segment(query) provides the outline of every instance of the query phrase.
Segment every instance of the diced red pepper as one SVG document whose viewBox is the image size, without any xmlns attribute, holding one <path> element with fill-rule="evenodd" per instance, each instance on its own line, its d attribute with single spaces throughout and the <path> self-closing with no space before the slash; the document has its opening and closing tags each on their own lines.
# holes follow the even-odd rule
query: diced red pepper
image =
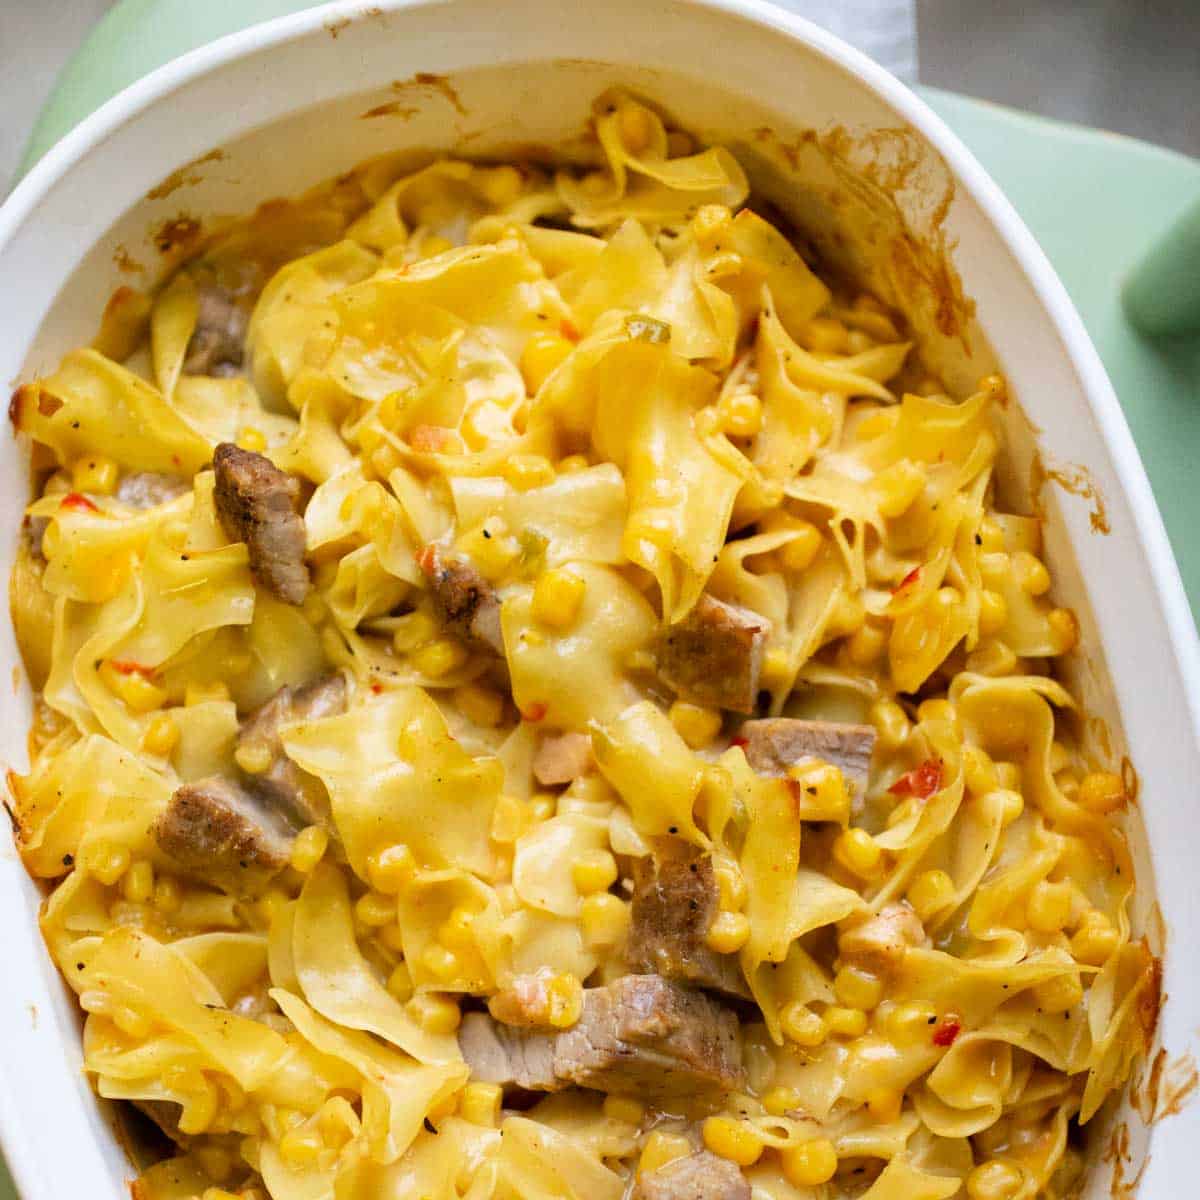
<svg viewBox="0 0 1200 1200">
<path fill-rule="evenodd" d="M 748 745 L 748 739 L 745 737 L 740 735 L 736 735 L 731 738 L 730 745 L 732 747 L 744 747 Z"/>
<path fill-rule="evenodd" d="M 919 566 L 914 568 L 906 574 L 898 586 L 893 590 L 893 594 L 900 592 L 919 579 L 922 568 Z"/>
<path fill-rule="evenodd" d="M 947 1015 L 938 1022 L 933 1031 L 932 1040 L 934 1045 L 940 1047 L 951 1047 L 963 1029 L 962 1025 L 957 1016 Z"/>
<path fill-rule="evenodd" d="M 422 572 L 428 577 L 432 577 L 436 570 L 437 558 L 437 552 L 432 544 L 427 544 L 420 552 L 417 558 L 418 565 Z"/>
<path fill-rule="evenodd" d="M 88 511 L 96 513 L 100 512 L 98 506 L 81 493 L 72 492 L 65 495 L 60 504 L 60 508 L 79 511 Z"/>
<path fill-rule="evenodd" d="M 577 342 L 581 339 L 582 335 L 580 331 L 571 320 L 565 318 L 560 321 L 559 328 L 560 334 L 566 339 L 572 342 Z"/>
<path fill-rule="evenodd" d="M 523 720 L 532 723 L 537 723 L 544 719 L 548 710 L 547 704 L 540 701 L 532 703 L 522 710 L 521 715 Z"/>
<path fill-rule="evenodd" d="M 889 793 L 900 796 L 913 796 L 925 799 L 942 789 L 944 781 L 944 772 L 943 763 L 938 759 L 931 759 L 924 762 L 895 781 L 888 789 Z"/>
<path fill-rule="evenodd" d="M 370 688 L 371 692 L 375 694 L 380 694 L 384 690 L 382 684 L 378 681 L 371 681 Z"/>
<path fill-rule="evenodd" d="M 157 674 L 157 668 L 149 666 L 130 660 L 109 660 L 109 665 L 120 674 L 129 675 L 137 674 L 150 679 Z"/>
</svg>

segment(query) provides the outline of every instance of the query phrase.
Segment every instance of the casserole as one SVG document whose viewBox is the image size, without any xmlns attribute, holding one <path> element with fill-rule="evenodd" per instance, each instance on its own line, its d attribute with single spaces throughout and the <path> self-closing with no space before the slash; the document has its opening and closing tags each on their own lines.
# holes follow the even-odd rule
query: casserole
<svg viewBox="0 0 1200 1200">
<path fill-rule="evenodd" d="M 1072 677 L 1115 766 L 1128 753 L 1139 766 L 1148 838 L 1140 844 L 1137 927 L 1161 950 L 1165 932 L 1152 900 L 1162 895 L 1175 945 L 1188 943 L 1188 827 L 1172 797 L 1196 767 L 1197 650 L 1178 579 L 1136 455 L 1094 352 L 1049 268 L 994 187 L 921 104 L 857 55 L 810 27 L 759 6 L 616 5 L 581 19 L 532 2 L 493 13 L 480 3 L 371 8 L 332 6 L 237 35 L 173 64 L 117 99 L 63 143 L 13 194 L 0 225 L 0 253 L 10 298 L 0 348 L 6 379 L 46 372 L 65 349 L 92 336 L 96 314 L 120 283 L 151 284 L 204 224 L 323 179 L 383 150 L 434 146 L 480 155 L 527 143 L 555 145 L 579 133 L 593 93 L 616 82 L 650 95 L 690 128 L 732 144 L 762 192 L 777 201 L 824 252 L 902 309 L 932 347 L 947 383 L 959 389 L 1000 361 L 1018 402 L 1007 410 L 1009 492 L 1046 505 L 1048 553 L 1065 602 L 1080 614 L 1085 647 Z M 12 857 L 3 869 L 15 985 L 6 992 L 5 1145 L 26 1195 L 57 1195 L 107 1176 L 116 1195 L 127 1168 L 79 1074 L 73 1018 L 34 931 L 35 892 Z M 1185 962 L 1167 954 L 1162 1032 L 1169 1054 L 1138 1092 L 1140 1114 L 1120 1114 L 1122 1155 L 1109 1164 L 1116 1181 L 1127 1184 L 1141 1172 L 1149 1118 L 1186 1078 L 1186 1014 L 1192 1010 Z M 1186 1112 L 1157 1131 L 1146 1194 L 1170 1195 L 1169 1164 L 1186 1162 Z M 5 759 L 19 767 L 27 695 L 12 699 Z M 13 509 L 26 496 L 18 451 L 9 445 Z M 704 63 L 704 47 L 720 45 L 719 73 Z M 471 31 L 447 44 L 447 27 Z M 1054 480 L 1079 494 L 1058 495 Z"/>
</svg>

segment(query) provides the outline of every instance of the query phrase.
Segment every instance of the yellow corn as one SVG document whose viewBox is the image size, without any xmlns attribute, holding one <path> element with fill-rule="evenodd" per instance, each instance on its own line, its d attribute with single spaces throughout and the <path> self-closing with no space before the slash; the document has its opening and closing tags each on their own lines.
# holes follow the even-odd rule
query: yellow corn
<svg viewBox="0 0 1200 1200">
<path fill-rule="evenodd" d="M 985 589 L 981 592 L 980 599 L 979 628 L 982 636 L 989 637 L 999 632 L 1005 625 L 1008 617 L 1007 604 L 1002 594 L 990 589 Z"/>
<path fill-rule="evenodd" d="M 732 912 L 741 910 L 746 903 L 748 892 L 744 876 L 739 866 L 734 862 L 720 862 L 713 867 L 714 877 L 719 893 L 719 908 Z"/>
<path fill-rule="evenodd" d="M 784 648 L 776 646 L 768 649 L 763 657 L 761 677 L 763 687 L 769 689 L 786 684 L 793 673 L 789 655 Z"/>
<path fill-rule="evenodd" d="M 605 1097 L 602 1107 L 603 1115 L 610 1119 L 624 1122 L 635 1126 L 640 1124 L 645 1114 L 645 1109 L 642 1103 L 631 1097 L 611 1095 Z"/>
<path fill-rule="evenodd" d="M 849 818 L 850 800 L 842 772 L 831 764 L 811 759 L 793 765 L 788 770 L 788 776 L 798 784 L 804 793 L 806 819 L 813 820 L 844 821 Z"/>
<path fill-rule="evenodd" d="M 693 1152 L 693 1148 L 689 1140 L 685 1135 L 664 1130 L 653 1130 L 646 1139 L 638 1163 L 638 1173 L 649 1173 Z"/>
<path fill-rule="evenodd" d="M 100 841 L 90 846 L 86 854 L 86 864 L 90 872 L 98 881 L 107 886 L 114 886 L 130 866 L 130 855 L 126 849 L 108 842 Z"/>
<path fill-rule="evenodd" d="M 547 379 L 566 359 L 574 348 L 573 343 L 558 334 L 535 332 L 528 340 L 520 358 L 520 370 L 529 395 L 535 395 Z"/>
<path fill-rule="evenodd" d="M 240 431 L 236 440 L 237 445 L 243 450 L 262 453 L 267 449 L 267 439 L 260 429 L 250 426 L 245 426 Z"/>
<path fill-rule="evenodd" d="M 673 726 L 690 748 L 701 749 L 711 743 L 720 731 L 722 723 L 722 714 L 717 710 L 684 701 L 676 701 L 670 706 L 669 717 Z"/>
<path fill-rule="evenodd" d="M 438 939 L 443 945 L 451 949 L 461 950 L 469 948 L 475 944 L 475 936 L 473 928 L 477 918 L 477 913 L 465 906 L 458 906 L 450 914 L 439 930 Z"/>
<path fill-rule="evenodd" d="M 397 619 L 393 634 L 393 646 L 397 653 L 409 653 L 430 642 L 436 637 L 438 630 L 436 623 L 430 614 L 421 610 L 416 610 Z"/>
<path fill-rule="evenodd" d="M 458 1112 L 461 1117 L 472 1124 L 489 1128 L 495 1128 L 499 1125 L 502 1102 L 502 1089 L 498 1084 L 478 1082 L 471 1082 L 463 1089 L 459 1102 Z"/>
<path fill-rule="evenodd" d="M 869 1011 L 875 1008 L 880 1002 L 883 996 L 883 982 L 871 973 L 857 966 L 844 966 L 835 974 L 834 985 L 835 995 L 841 1004 L 851 1008 Z"/>
<path fill-rule="evenodd" d="M 1002 806 L 1001 823 L 1006 827 L 1018 818 L 1023 811 L 1024 801 L 1020 792 L 1012 788 L 1001 788 L 998 792 Z M 1012 764 L 1000 764 L 1006 766 Z"/>
<path fill-rule="evenodd" d="M 748 1123 L 726 1116 L 711 1116 L 706 1119 L 702 1128 L 702 1134 L 705 1145 L 713 1153 L 742 1167 L 753 1165 L 762 1154 L 764 1143 L 758 1132 Z"/>
<path fill-rule="evenodd" d="M 516 454 L 508 457 L 503 464 L 502 471 L 507 482 L 516 489 L 523 491 L 543 486 L 553 481 L 555 474 L 554 467 L 545 456 L 533 454 Z"/>
<path fill-rule="evenodd" d="M 939 869 L 931 869 L 920 873 L 911 883 L 906 894 L 906 898 L 923 922 L 940 913 L 953 902 L 955 895 L 955 887 L 952 879 L 946 871 Z"/>
<path fill-rule="evenodd" d="M 640 105 L 633 103 L 628 103 L 621 108 L 619 115 L 619 128 L 622 141 L 627 150 L 633 155 L 637 155 L 649 147 L 654 134 L 654 121 L 650 113 Z"/>
<path fill-rule="evenodd" d="M 420 648 L 412 654 L 412 663 L 422 675 L 434 679 L 440 678 L 462 667 L 468 658 L 468 652 L 461 643 L 450 639 L 438 639 Z"/>
<path fill-rule="evenodd" d="M 1047 614 L 1047 621 L 1054 640 L 1053 654 L 1066 654 L 1076 647 L 1079 639 L 1078 621 L 1071 610 L 1057 607 Z"/>
<path fill-rule="evenodd" d="M 372 928 L 383 927 L 396 919 L 396 905 L 393 897 L 374 891 L 368 891 L 355 902 L 355 914 L 361 923 Z"/>
<path fill-rule="evenodd" d="M 147 904 L 152 900 L 154 889 L 154 868 L 148 860 L 139 860 L 132 863 L 125 874 L 122 883 L 122 893 L 126 900 L 134 904 Z"/>
<path fill-rule="evenodd" d="M 705 935 L 706 944 L 717 953 L 730 954 L 739 951 L 748 939 L 750 931 L 749 921 L 745 915 L 739 912 L 719 911 Z"/>
<path fill-rule="evenodd" d="M 406 1006 L 410 1015 L 422 1028 L 431 1033 L 452 1033 L 457 1029 L 461 1021 L 461 1012 L 457 1001 L 451 996 L 441 993 L 420 993 L 413 996 Z"/>
<path fill-rule="evenodd" d="M 225 682 L 217 681 L 206 683 L 191 681 L 186 684 L 185 695 L 185 705 L 190 707 L 205 703 L 216 702 L 227 702 L 230 698 L 229 690 Z"/>
<path fill-rule="evenodd" d="M 862 417 L 855 426 L 855 437 L 861 441 L 871 440 L 891 431 L 895 426 L 899 416 L 899 405 L 890 407 L 879 407 Z"/>
<path fill-rule="evenodd" d="M 215 1118 L 219 1102 L 217 1088 L 201 1074 L 201 1089 L 188 1097 L 178 1121 L 179 1131 L 189 1135 L 196 1135 L 204 1132 Z"/>
<path fill-rule="evenodd" d="M 817 1138 L 791 1146 L 785 1147 L 781 1152 L 781 1163 L 785 1177 L 793 1186 L 807 1188 L 820 1186 L 833 1178 L 838 1166 L 838 1158 L 833 1144 L 828 1138 Z"/>
<path fill-rule="evenodd" d="M 930 1027 L 936 1023 L 937 1014 L 933 1007 L 914 1001 L 896 1003 L 888 1006 L 886 1013 L 881 1011 L 880 1018 L 883 1029 L 892 1040 L 901 1045 L 919 1041 L 928 1042 Z"/>
<path fill-rule="evenodd" d="M 1070 885 L 1040 880 L 1031 889 L 1026 906 L 1026 918 L 1029 925 L 1035 931 L 1048 934 L 1060 931 L 1070 920 L 1073 896 Z"/>
<path fill-rule="evenodd" d="M 881 516 L 891 519 L 897 518 L 908 510 L 924 490 L 926 479 L 924 470 L 917 464 L 908 459 L 902 459 L 877 473 L 872 484 Z"/>
<path fill-rule="evenodd" d="M 533 823 L 540 823 L 551 818 L 556 814 L 557 806 L 557 797 L 551 793 L 537 793 L 529 800 L 529 811 Z"/>
<path fill-rule="evenodd" d="M 280 1140 L 278 1148 L 280 1156 L 290 1167 L 301 1168 L 314 1165 L 324 1147 L 324 1143 L 316 1129 L 310 1127 L 306 1123 L 290 1129 Z"/>
<path fill-rule="evenodd" d="M 1102 814 L 1110 813 L 1123 806 L 1126 800 L 1125 788 L 1120 776 L 1111 772 L 1100 771 L 1090 773 L 1081 780 L 1076 798 L 1077 803 L 1091 812 Z"/>
<path fill-rule="evenodd" d="M 523 190 L 524 178 L 518 169 L 510 165 L 502 165 L 477 172 L 480 188 L 487 200 L 496 207 L 504 207 L 516 200 Z"/>
<path fill-rule="evenodd" d="M 298 833 L 293 843 L 290 859 L 291 867 L 303 874 L 310 873 L 322 859 L 328 846 L 329 838 L 327 831 L 322 826 L 307 826 Z"/>
<path fill-rule="evenodd" d="M 867 1016 L 863 1010 L 844 1006 L 829 1006 L 822 1015 L 826 1030 L 829 1035 L 852 1038 L 862 1036 L 867 1027 Z"/>
<path fill-rule="evenodd" d="M 167 697 L 166 691 L 156 685 L 141 672 L 120 670 L 106 659 L 99 668 L 99 674 L 106 687 L 131 710 L 138 713 L 146 713 L 162 707 Z"/>
<path fill-rule="evenodd" d="M 976 796 L 982 796 L 998 787 L 998 779 L 990 756 L 981 747 L 968 745 L 963 749 L 963 772 L 967 789 Z"/>
<path fill-rule="evenodd" d="M 711 242 L 727 233 L 732 216 L 730 209 L 723 205 L 709 204 L 701 206 L 696 212 L 691 223 L 692 232 L 697 241 L 703 244 Z"/>
<path fill-rule="evenodd" d="M 884 630 L 876 625 L 864 622 L 847 640 L 845 646 L 845 654 L 850 663 L 859 667 L 868 667 L 879 660 L 886 646 L 887 636 Z"/>
<path fill-rule="evenodd" d="M 573 454 L 565 457 L 557 463 L 556 469 L 559 474 L 575 474 L 588 469 L 590 465 L 586 456 L 579 454 Z"/>
<path fill-rule="evenodd" d="M 844 354 L 847 344 L 847 327 L 840 321 L 829 318 L 812 318 L 799 329 L 800 343 L 807 349 L 817 354 Z"/>
<path fill-rule="evenodd" d="M 786 570 L 795 573 L 800 573 L 808 569 L 815 559 L 821 547 L 822 537 L 820 530 L 809 521 L 797 520 L 787 526 L 793 535 L 791 539 L 782 546 L 777 553 L 781 566 Z"/>
<path fill-rule="evenodd" d="M 1035 596 L 1042 595 L 1049 590 L 1051 582 L 1048 570 L 1043 562 L 1028 551 L 1018 550 L 1011 557 L 1011 568 L 1018 585 L 1027 593 Z"/>
<path fill-rule="evenodd" d="M 533 822 L 528 806 L 520 798 L 502 793 L 497 799 L 493 808 L 490 836 L 492 840 L 502 845 L 511 845 L 528 830 Z"/>
<path fill-rule="evenodd" d="M 897 1120 L 900 1114 L 903 1102 L 903 1094 L 900 1090 L 885 1087 L 873 1089 L 866 1095 L 866 1107 L 873 1120 L 882 1123 L 887 1123 Z"/>
<path fill-rule="evenodd" d="M 386 986 L 388 991 L 397 999 L 403 1002 L 409 1001 L 413 996 L 413 983 L 410 970 L 404 961 L 395 966 L 389 975 Z"/>
<path fill-rule="evenodd" d="M 452 980 L 460 974 L 462 968 L 460 958 L 451 950 L 438 942 L 431 942 L 423 950 L 421 956 L 421 965 L 434 977 L 444 982 Z"/>
<path fill-rule="evenodd" d="M 724 395 L 717 406 L 722 429 L 731 436 L 742 438 L 754 437 L 761 431 L 763 419 L 761 399 L 753 393 L 738 391 Z"/>
<path fill-rule="evenodd" d="M 925 700 L 919 704 L 917 710 L 918 722 L 943 721 L 954 723 L 957 719 L 954 707 L 948 700 L 939 698 Z"/>
<path fill-rule="evenodd" d="M 629 907 L 618 897 L 608 892 L 599 892 L 584 898 L 581 904 L 579 919 L 584 938 L 591 947 L 610 947 L 620 944 L 625 937 L 629 921 Z"/>
<path fill-rule="evenodd" d="M 785 1005 L 780 1014 L 780 1026 L 785 1036 L 797 1045 L 811 1047 L 822 1043 L 829 1032 L 823 1019 L 799 1001 L 792 1001 Z"/>
<path fill-rule="evenodd" d="M 882 750 L 891 750 L 900 747 L 907 739 L 910 728 L 908 717 L 901 706 L 893 700 L 879 700 L 870 709 L 869 720 L 876 730 Z"/>
<path fill-rule="evenodd" d="M 388 896 L 395 895 L 412 879 L 416 869 L 415 857 L 407 845 L 398 843 L 369 854 L 367 868 L 368 880 L 375 892 Z"/>
<path fill-rule="evenodd" d="M 987 517 L 980 523 L 979 534 L 979 546 L 981 551 L 986 554 L 996 554 L 1005 550 L 1005 541 L 1003 527 L 992 517 Z"/>
<path fill-rule="evenodd" d="M 1032 994 L 1037 1007 L 1044 1012 L 1053 1015 L 1067 1011 L 1075 1007 L 1083 998 L 1083 988 L 1078 975 L 1068 974 L 1049 979 L 1032 987 Z"/>
<path fill-rule="evenodd" d="M 240 768 L 250 774 L 261 774 L 267 771 L 275 761 L 275 757 L 269 744 L 260 738 L 251 737 L 239 742 L 234 753 L 235 760 Z"/>
<path fill-rule="evenodd" d="M 164 758 L 170 755 L 179 741 L 179 730 L 174 718 L 164 713 L 153 718 L 148 724 L 141 740 L 141 747 L 146 753 Z"/>
<path fill-rule="evenodd" d="M 1023 1189 L 1024 1175 L 1019 1166 L 1000 1160 L 993 1160 L 976 1166 L 968 1176 L 966 1182 L 967 1196 L 972 1200 L 1012 1200 Z"/>
<path fill-rule="evenodd" d="M 611 852 L 601 848 L 583 853 L 571 866 L 572 880 L 582 896 L 606 891 L 616 881 L 618 874 L 617 862 Z"/>
<path fill-rule="evenodd" d="M 72 486 L 75 491 L 100 495 L 110 495 L 116 490 L 119 474 L 119 469 L 115 461 L 103 455 L 87 455 L 75 461 L 71 468 Z"/>
<path fill-rule="evenodd" d="M 111 1015 L 112 1020 L 122 1032 L 135 1039 L 143 1039 L 147 1037 L 153 1027 L 153 1023 L 150 1018 L 125 1005 L 118 1005 L 113 1008 Z"/>
<path fill-rule="evenodd" d="M 182 899 L 179 886 L 176 880 L 170 877 L 160 877 L 155 883 L 153 897 L 153 903 L 155 908 L 164 915 L 168 915 L 178 910 Z"/>
<path fill-rule="evenodd" d="M 1102 966 L 1116 950 L 1120 941 L 1119 933 L 1105 914 L 1093 908 L 1085 913 L 1078 929 L 1071 940 L 1071 950 L 1076 959 L 1082 963 L 1093 966 Z"/>
<path fill-rule="evenodd" d="M 803 1107 L 804 1098 L 800 1092 L 793 1088 L 781 1086 L 775 1086 L 763 1095 L 762 1100 L 763 1106 L 767 1113 L 774 1116 L 782 1116 L 792 1111 Z"/>
<path fill-rule="evenodd" d="M 868 878 L 878 870 L 882 862 L 883 852 L 876 840 L 865 830 L 860 828 L 852 828 L 846 830 L 837 837 L 833 847 L 833 858 L 845 869 L 862 878 Z"/>
<path fill-rule="evenodd" d="M 551 569 L 542 573 L 535 586 L 531 603 L 531 612 L 535 620 L 544 625 L 556 629 L 565 630 L 572 626 L 578 617 L 586 588 L 585 581 L 579 576 L 566 569 Z"/>
<path fill-rule="evenodd" d="M 504 698 L 498 691 L 476 684 L 468 684 L 456 689 L 452 696 L 458 709 L 470 720 L 476 724 L 488 728 L 492 728 L 500 724 L 503 717 L 505 704 Z"/>
<path fill-rule="evenodd" d="M 569 972 L 562 972 L 554 975 L 546 986 L 548 1002 L 547 1020 L 550 1027 L 562 1029 L 569 1028 L 578 1022 L 582 1011 L 582 985 L 578 977 Z"/>
</svg>

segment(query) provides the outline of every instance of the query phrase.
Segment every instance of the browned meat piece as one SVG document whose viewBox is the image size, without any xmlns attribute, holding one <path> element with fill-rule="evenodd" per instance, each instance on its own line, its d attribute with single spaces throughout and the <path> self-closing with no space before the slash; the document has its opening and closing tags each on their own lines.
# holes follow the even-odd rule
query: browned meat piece
<svg viewBox="0 0 1200 1200">
<path fill-rule="evenodd" d="M 591 739 L 589 735 L 572 732 L 544 738 L 534 756 L 532 767 L 535 777 L 542 786 L 555 786 L 569 783 L 588 772 L 593 764 Z"/>
<path fill-rule="evenodd" d="M 290 814 L 302 825 L 327 824 L 329 817 L 329 798 L 323 783 L 294 764 L 284 751 L 280 735 L 281 727 L 295 722 L 313 721 L 345 712 L 347 700 L 346 682 L 342 674 L 333 674 L 302 687 L 283 687 L 268 701 L 245 719 L 239 731 L 238 747 L 243 765 L 258 757 L 267 765 L 252 772 L 253 789 Z"/>
<path fill-rule="evenodd" d="M 750 996 L 736 956 L 718 954 L 707 945 L 705 937 L 718 911 L 719 895 L 711 857 L 679 839 L 660 839 L 653 855 L 639 860 L 635 866 L 631 930 L 627 952 L 632 968 L 736 996 Z"/>
<path fill-rule="evenodd" d="M 182 370 L 189 375 L 229 376 L 239 374 L 244 358 L 244 345 L 248 323 L 248 311 L 231 293 L 214 282 L 196 279 L 198 314 L 196 327 L 189 342 Z"/>
<path fill-rule="evenodd" d="M 42 516 L 27 516 L 22 525 L 22 535 L 32 555 L 39 560 L 44 560 L 43 539 L 49 524 L 50 518 Z"/>
<path fill-rule="evenodd" d="M 147 471 L 130 473 L 120 481 L 115 495 L 117 500 L 132 507 L 146 509 L 168 503 L 191 489 L 191 482 L 183 477 Z"/>
<path fill-rule="evenodd" d="M 683 699 L 702 705 L 742 712 L 753 712 L 757 700 L 761 668 L 769 627 L 765 619 L 751 611 L 702 595 L 690 612 L 680 621 L 666 629 L 659 639 L 657 657 L 659 676 Z"/>
<path fill-rule="evenodd" d="M 298 605 L 305 599 L 310 585 L 308 570 L 304 562 L 305 526 L 295 509 L 300 496 L 300 484 L 297 478 L 279 470 L 266 456 L 242 449 L 231 443 L 221 443 L 214 453 L 215 484 L 214 501 L 222 526 L 229 537 L 247 543 L 252 574 L 262 586 L 287 603 Z"/>
<path fill-rule="evenodd" d="M 735 1014 L 702 993 L 673 984 L 656 975 L 627 975 L 608 985 L 584 990 L 582 1016 L 574 1026 L 556 1034 L 507 1026 L 479 1013 L 466 1016 L 459 1033 L 459 1045 L 476 1079 L 532 1090 L 554 1091 L 573 1085 L 616 1094 L 628 1094 L 659 1101 L 732 1090 L 743 1085 L 739 1028 Z"/>
<path fill-rule="evenodd" d="M 430 581 L 434 605 L 441 620 L 457 636 L 503 655 L 504 649 L 500 618 L 500 604 L 493 587 L 474 567 L 464 560 L 443 557 L 436 547 L 429 545 L 422 554 L 421 565 Z"/>
<path fill-rule="evenodd" d="M 914 910 L 905 901 L 885 905 L 879 913 L 843 927 L 838 939 L 838 950 L 841 958 L 879 974 L 889 973 L 897 967 L 910 947 L 921 945 L 925 940 L 925 930 Z"/>
<path fill-rule="evenodd" d="M 263 889 L 272 877 L 288 864 L 294 832 L 267 803 L 229 780 L 214 776 L 178 787 L 165 811 L 157 819 L 152 830 L 161 850 L 192 875 L 235 895 L 253 895 Z"/>
<path fill-rule="evenodd" d="M 751 1190 L 749 1183 L 735 1164 L 708 1151 L 700 1151 L 674 1160 L 652 1171 L 638 1174 L 632 1194 L 632 1200 L 750 1200 Z"/>
<path fill-rule="evenodd" d="M 816 758 L 840 768 L 854 797 L 862 798 L 866 791 L 876 732 L 871 725 L 775 718 L 747 721 L 741 726 L 740 735 L 746 740 L 745 755 L 751 767 L 760 773 L 781 776 L 786 774 L 788 767 L 806 757 Z"/>
</svg>

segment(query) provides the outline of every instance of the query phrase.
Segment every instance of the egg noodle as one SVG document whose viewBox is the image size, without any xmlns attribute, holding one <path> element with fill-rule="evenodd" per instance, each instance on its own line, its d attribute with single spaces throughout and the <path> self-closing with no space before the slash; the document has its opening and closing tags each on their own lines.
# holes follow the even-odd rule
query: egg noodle
<svg viewBox="0 0 1200 1200">
<path fill-rule="evenodd" d="M 1130 931 L 1131 856 L 1113 815 L 1128 799 L 1120 777 L 1083 758 L 1076 705 L 1052 670 L 1079 638 L 1073 614 L 1052 604 L 1037 519 L 995 509 L 998 376 L 952 400 L 881 302 L 818 277 L 725 148 L 702 149 L 638 99 L 609 92 L 595 106 L 590 164 L 554 169 L 439 159 L 414 172 L 386 159 L 215 234 L 130 324 L 18 390 L 11 411 L 41 473 L 13 580 L 14 623 L 37 694 L 29 774 L 12 778 L 12 808 L 24 864 L 49 889 L 40 922 L 51 954 L 84 1011 L 83 1066 L 101 1097 L 133 1102 L 171 1138 L 134 1186 L 138 1200 L 458 1200 L 1010 1199 L 1075 1195 L 1085 1162 L 1081 1130 L 1143 1052 L 1156 963 Z"/>
</svg>

